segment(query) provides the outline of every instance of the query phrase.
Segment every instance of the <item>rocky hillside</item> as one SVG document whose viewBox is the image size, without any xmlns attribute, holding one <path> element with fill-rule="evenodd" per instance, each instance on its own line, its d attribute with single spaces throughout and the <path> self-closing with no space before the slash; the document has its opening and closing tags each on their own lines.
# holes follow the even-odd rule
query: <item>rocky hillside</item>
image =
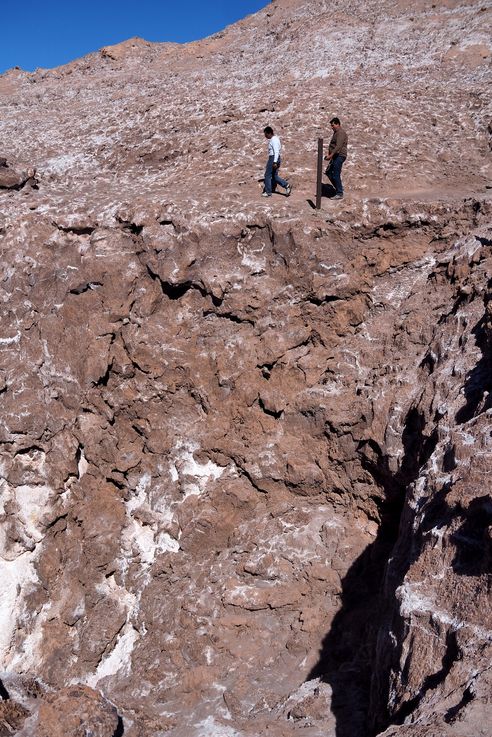
<svg viewBox="0 0 492 737">
<path fill-rule="evenodd" d="M 210 38 L 183 46 L 132 39 L 54 70 L 10 71 L 0 77 L 0 595 L 0 737 L 375 737 L 490 737 L 492 680 L 492 501 L 491 497 L 492 219 L 491 1 L 441 0 L 411 3 L 368 0 L 274 0 L 264 10 Z M 327 136 L 331 116 L 339 114 L 351 138 L 345 171 L 346 198 L 313 208 L 317 137 Z M 267 123 L 281 134 L 284 146 L 283 170 L 295 188 L 292 197 L 260 198 Z"/>
</svg>

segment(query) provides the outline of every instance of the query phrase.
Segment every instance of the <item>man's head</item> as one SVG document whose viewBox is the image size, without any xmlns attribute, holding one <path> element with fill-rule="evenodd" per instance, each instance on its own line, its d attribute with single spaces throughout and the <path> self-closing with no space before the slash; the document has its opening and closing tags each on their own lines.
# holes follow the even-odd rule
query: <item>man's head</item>
<svg viewBox="0 0 492 737">
<path fill-rule="evenodd" d="M 330 120 L 330 124 L 333 130 L 336 130 L 341 127 L 339 126 L 341 125 L 340 120 L 338 117 L 335 117 Z"/>
<path fill-rule="evenodd" d="M 264 128 L 264 134 L 267 139 L 271 139 L 273 137 L 274 133 L 273 129 L 269 126 L 268 126 Z"/>
</svg>

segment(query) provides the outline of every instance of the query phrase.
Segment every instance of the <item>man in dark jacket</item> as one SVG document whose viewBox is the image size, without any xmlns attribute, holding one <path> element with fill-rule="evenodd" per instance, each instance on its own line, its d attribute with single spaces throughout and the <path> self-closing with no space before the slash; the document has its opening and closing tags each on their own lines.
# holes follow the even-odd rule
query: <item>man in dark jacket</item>
<svg viewBox="0 0 492 737">
<path fill-rule="evenodd" d="M 341 126 L 340 121 L 338 117 L 334 117 L 330 122 L 331 127 L 333 131 L 333 135 L 329 145 L 329 154 L 324 159 L 330 162 L 326 174 L 336 191 L 334 199 L 343 199 L 343 187 L 341 179 L 341 170 L 347 156 L 347 152 L 348 136 Z"/>
</svg>

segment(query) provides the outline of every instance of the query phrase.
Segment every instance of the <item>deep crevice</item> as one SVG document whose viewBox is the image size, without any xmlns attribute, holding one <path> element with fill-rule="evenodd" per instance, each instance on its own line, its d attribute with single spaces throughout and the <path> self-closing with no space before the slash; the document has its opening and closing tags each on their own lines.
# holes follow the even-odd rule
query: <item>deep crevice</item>
<svg viewBox="0 0 492 737">
<path fill-rule="evenodd" d="M 321 298 L 316 297 L 312 296 L 307 298 L 306 302 L 313 304 L 317 306 L 321 306 L 324 304 L 345 300 L 341 297 L 336 295 L 326 295 L 325 297 Z"/>
<path fill-rule="evenodd" d="M 252 319 L 242 318 L 231 312 L 222 313 L 218 313 L 213 310 L 205 310 L 203 313 L 203 317 L 215 316 L 216 318 L 225 319 L 229 320 L 237 324 L 249 324 L 254 327 L 255 323 Z"/>
<path fill-rule="evenodd" d="M 105 479 L 106 482 L 111 484 L 120 490 L 124 490 L 127 488 L 125 484 L 112 477 L 107 476 Z M 120 473 L 117 469 L 113 469 L 114 472 Z"/>
<path fill-rule="evenodd" d="M 117 727 L 113 735 L 113 737 L 123 737 L 124 733 L 124 724 L 123 720 L 121 716 L 118 716 L 118 722 Z"/>
<path fill-rule="evenodd" d="M 444 721 L 448 724 L 453 724 L 458 718 L 461 711 L 470 703 L 474 700 L 475 696 L 472 684 L 470 684 L 465 690 L 461 699 L 460 702 L 453 707 L 449 708 L 444 716 Z"/>
<path fill-rule="evenodd" d="M 74 288 L 69 290 L 69 294 L 79 295 L 96 288 L 102 286 L 102 282 L 86 282 Z"/>
<path fill-rule="evenodd" d="M 129 232 L 133 235 L 140 236 L 144 228 L 144 225 L 138 225 L 130 221 L 119 220 L 120 223 L 123 229 L 124 230 Z"/>
<path fill-rule="evenodd" d="M 158 282 L 164 295 L 173 301 L 181 299 L 186 293 L 192 289 L 196 290 L 204 297 L 210 297 L 214 306 L 218 307 L 222 305 L 223 300 L 209 292 L 203 287 L 195 282 L 187 281 L 177 284 L 173 284 L 164 280 L 146 264 L 148 274 L 153 280 Z"/>
<path fill-rule="evenodd" d="M 272 410 L 267 408 L 264 403 L 260 397 L 258 401 L 259 406 L 264 413 L 276 419 L 280 419 L 283 416 L 284 412 L 283 410 L 278 411 Z"/>
<path fill-rule="evenodd" d="M 177 300 L 183 297 L 192 287 L 192 283 L 188 281 L 175 285 L 165 281 L 155 272 L 151 269 L 148 263 L 146 266 L 149 276 L 160 285 L 163 294 L 171 300 Z"/>
<path fill-rule="evenodd" d="M 145 440 L 147 439 L 147 435 L 146 434 L 142 429 L 142 428 L 137 425 L 136 423 L 132 423 L 132 429 L 135 430 L 136 433 Z"/>
<path fill-rule="evenodd" d="M 59 521 L 67 518 L 68 517 L 68 513 L 64 513 L 55 517 L 55 518 L 46 525 L 46 530 L 49 530 L 53 528 Z"/>
<path fill-rule="evenodd" d="M 437 357 L 432 350 L 428 350 L 428 351 L 420 363 L 419 368 L 426 370 L 429 376 L 433 374 L 438 361 Z"/>
<path fill-rule="evenodd" d="M 336 720 L 336 737 L 367 737 L 371 682 L 378 633 L 379 597 L 386 564 L 394 544 L 399 526 L 402 504 L 399 499 L 393 503 L 384 505 L 381 510 L 382 518 L 378 536 L 374 543 L 368 546 L 350 568 L 342 582 L 341 607 L 334 619 L 330 630 L 324 641 L 318 663 L 307 678 L 320 678 L 332 686 L 332 710 Z"/>
<path fill-rule="evenodd" d="M 107 366 L 106 372 L 96 381 L 92 384 L 97 387 L 103 387 L 107 386 L 110 378 L 112 367 L 112 363 Z"/>
<path fill-rule="evenodd" d="M 186 282 L 179 284 L 175 285 L 161 280 L 161 286 L 163 294 L 171 300 L 178 300 L 182 298 L 192 287 L 192 282 Z"/>
<path fill-rule="evenodd" d="M 9 700 L 10 696 L 2 680 L 0 678 L 0 699 L 4 700 Z"/>
<path fill-rule="evenodd" d="M 59 230 L 66 233 L 70 233 L 78 236 L 87 235 L 92 235 L 96 228 L 95 226 L 82 226 L 78 227 L 72 226 L 65 226 L 55 225 Z"/>
<path fill-rule="evenodd" d="M 488 494 L 472 500 L 466 510 L 460 511 L 460 515 L 462 519 L 460 526 L 450 538 L 457 549 L 452 564 L 454 572 L 461 575 L 472 576 L 489 575 L 492 571 L 492 543 L 489 533 L 489 529 L 492 525 L 492 502 Z"/>
<path fill-rule="evenodd" d="M 28 447 L 27 447 L 17 450 L 14 456 L 15 457 L 19 456 L 26 455 L 32 452 L 40 452 L 44 453 L 45 452 L 43 448 L 37 445 L 33 445 Z"/>
<path fill-rule="evenodd" d="M 374 669 L 378 638 L 385 615 L 385 601 L 394 597 L 394 592 L 401 583 L 404 573 L 393 574 L 388 584 L 387 567 L 399 537 L 401 521 L 408 487 L 414 482 L 434 451 L 438 440 L 436 426 L 427 436 L 425 416 L 414 406 L 407 414 L 402 434 L 403 458 L 396 473 L 391 472 L 389 460 L 375 440 L 362 441 L 358 447 L 362 467 L 370 473 L 381 494 L 374 497 L 379 509 L 380 524 L 377 537 L 353 563 L 342 582 L 341 606 L 323 643 L 319 661 L 306 679 L 320 678 L 330 684 L 332 689 L 332 709 L 336 719 L 336 737 L 372 737 L 394 722 L 385 711 L 387 701 L 382 705 L 372 696 Z M 432 680 L 425 684 L 429 689 L 432 685 Z M 336 432 L 336 428 L 331 428 L 329 432 Z M 450 650 L 450 658 L 454 651 Z"/>
<path fill-rule="evenodd" d="M 269 380 L 271 376 L 271 374 L 275 366 L 279 359 L 276 360 L 270 363 L 261 364 L 257 364 L 257 368 L 260 369 L 261 373 L 262 373 L 263 377 Z"/>
<path fill-rule="evenodd" d="M 492 363 L 492 348 L 486 328 L 486 320 L 484 316 L 473 328 L 472 333 L 475 337 L 477 345 L 481 349 L 482 356 L 476 365 L 467 375 L 464 387 L 465 404 L 457 413 L 455 419 L 458 424 L 464 424 L 479 414 L 486 411 L 492 407 L 492 374 L 490 370 Z"/>
</svg>

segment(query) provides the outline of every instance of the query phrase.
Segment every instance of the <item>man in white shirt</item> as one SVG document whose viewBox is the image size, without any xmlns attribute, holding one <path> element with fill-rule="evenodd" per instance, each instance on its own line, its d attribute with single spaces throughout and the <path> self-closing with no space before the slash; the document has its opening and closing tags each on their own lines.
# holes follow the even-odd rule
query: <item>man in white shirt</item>
<svg viewBox="0 0 492 737">
<path fill-rule="evenodd" d="M 276 135 L 271 127 L 267 126 L 264 130 L 264 134 L 268 142 L 268 159 L 266 167 L 264 182 L 264 189 L 263 196 L 268 197 L 272 196 L 272 192 L 274 191 L 277 183 L 286 190 L 286 196 L 290 196 L 292 188 L 287 181 L 282 179 L 278 173 L 281 163 L 281 143 L 280 138 Z"/>
</svg>

